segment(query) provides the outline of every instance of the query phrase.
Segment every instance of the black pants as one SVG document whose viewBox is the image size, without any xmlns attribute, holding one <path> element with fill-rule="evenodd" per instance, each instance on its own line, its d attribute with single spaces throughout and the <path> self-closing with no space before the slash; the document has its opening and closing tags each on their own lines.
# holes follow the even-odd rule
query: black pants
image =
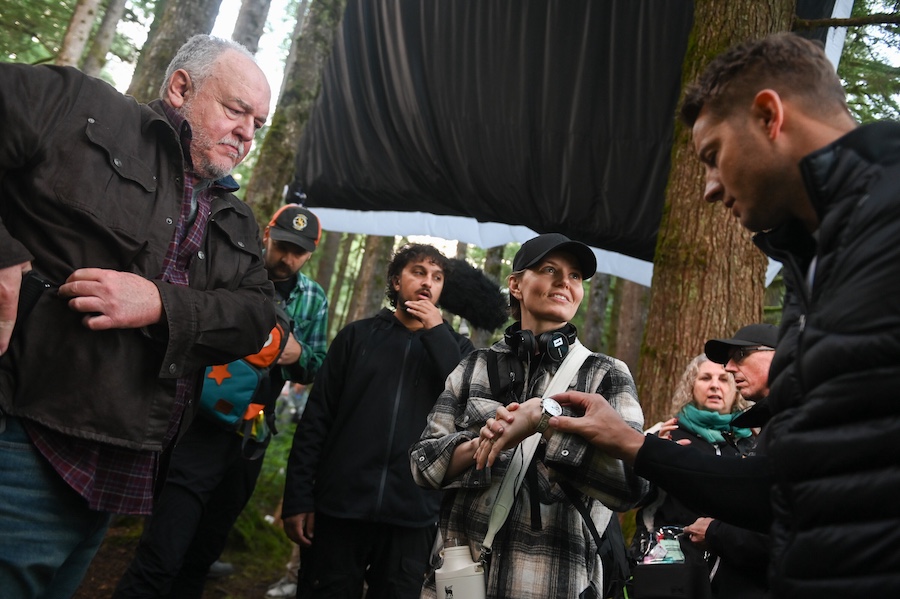
<svg viewBox="0 0 900 599">
<path fill-rule="evenodd" d="M 241 453 L 241 437 L 198 416 L 172 453 L 168 474 L 162 490 L 154 505 L 153 515 L 147 521 L 133 560 L 120 581 L 114 594 L 115 598 L 201 598 L 208 568 L 221 554 L 232 526 L 252 494 L 262 465 L 262 458 L 247 461 Z"/>
<path fill-rule="evenodd" d="M 369 587 L 365 599 L 417 599 L 420 595 L 437 529 L 436 525 L 420 528 L 413 528 L 354 520 L 338 519 L 316 512 L 314 543 L 310 548 L 302 550 L 297 599 L 359 599 L 362 595 L 364 580 Z"/>
</svg>

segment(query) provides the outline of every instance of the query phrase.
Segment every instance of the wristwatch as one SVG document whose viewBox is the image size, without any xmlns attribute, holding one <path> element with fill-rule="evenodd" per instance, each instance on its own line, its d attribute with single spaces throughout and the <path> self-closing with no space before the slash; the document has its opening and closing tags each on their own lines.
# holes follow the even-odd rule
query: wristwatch
<svg viewBox="0 0 900 599">
<path fill-rule="evenodd" d="M 562 408 L 558 402 L 551 398 L 543 398 L 541 403 L 542 411 L 541 417 L 536 428 L 536 432 L 542 433 L 549 427 L 549 419 L 554 416 L 560 416 L 562 413 Z"/>
</svg>

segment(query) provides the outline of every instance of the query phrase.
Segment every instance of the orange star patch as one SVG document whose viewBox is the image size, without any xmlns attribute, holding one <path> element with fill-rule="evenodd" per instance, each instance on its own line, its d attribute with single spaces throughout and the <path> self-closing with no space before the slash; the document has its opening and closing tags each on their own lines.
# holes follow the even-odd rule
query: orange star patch
<svg viewBox="0 0 900 599">
<path fill-rule="evenodd" d="M 226 379 L 232 377 L 228 370 L 228 364 L 224 364 L 222 365 L 218 365 L 212 366 L 209 373 L 206 377 L 216 381 L 217 385 L 221 386 L 222 382 Z"/>
</svg>

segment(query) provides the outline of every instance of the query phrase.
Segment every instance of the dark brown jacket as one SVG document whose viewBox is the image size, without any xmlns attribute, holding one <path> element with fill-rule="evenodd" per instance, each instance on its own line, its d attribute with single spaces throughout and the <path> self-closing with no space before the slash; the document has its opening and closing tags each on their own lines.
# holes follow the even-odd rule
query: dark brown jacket
<svg viewBox="0 0 900 599">
<path fill-rule="evenodd" d="M 157 103 L 143 106 L 105 83 L 70 68 L 0 65 L 0 120 L 5 126 L 0 142 L 0 268 L 31 260 L 34 269 L 58 285 L 78 268 L 94 267 L 135 273 L 155 281 L 161 293 L 164 319 L 153 327 L 93 332 L 82 325 L 81 317 L 52 292 L 44 294 L 14 336 L 10 351 L 0 359 L 0 410 L 38 422 L 69 435 L 139 449 L 160 450 L 173 402 L 176 378 L 196 373 L 198 383 L 204 365 L 226 362 L 258 350 L 274 322 L 270 285 L 260 255 L 259 229 L 249 208 L 229 193 L 217 191 L 201 250 L 191 259 L 189 288 L 156 281 L 179 215 L 183 189 L 183 157 L 178 137 Z"/>
</svg>

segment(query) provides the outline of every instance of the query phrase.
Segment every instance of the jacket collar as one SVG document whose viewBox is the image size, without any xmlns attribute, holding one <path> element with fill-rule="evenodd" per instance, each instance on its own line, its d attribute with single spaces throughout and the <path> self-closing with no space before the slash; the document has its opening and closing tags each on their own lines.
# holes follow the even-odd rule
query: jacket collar
<svg viewBox="0 0 900 599">
<path fill-rule="evenodd" d="M 161 100 L 157 99 L 150 102 L 148 105 L 157 115 L 149 123 L 164 122 L 172 131 L 178 140 L 183 139 L 183 135 L 187 135 L 187 143 L 190 143 L 191 133 L 190 124 L 178 113 Z M 241 188 L 232 175 L 227 175 L 214 181 L 211 186 L 219 188 L 226 192 L 233 193 Z M 182 154 L 187 161 L 187 148 L 182 147 Z"/>
<path fill-rule="evenodd" d="M 858 127 L 832 143 L 804 157 L 799 165 L 808 194 L 821 224 L 833 207 L 845 199 L 855 198 L 867 188 L 879 165 L 897 161 L 900 157 L 900 123 L 882 122 Z M 815 255 L 816 241 L 795 218 L 769 231 L 757 234 L 754 238 L 755 243 L 767 254 L 776 259 L 783 260 L 783 252 L 788 251 L 800 258 L 801 264 L 806 263 Z"/>
<path fill-rule="evenodd" d="M 821 223 L 834 202 L 867 188 L 874 166 L 895 162 L 900 158 L 900 123 L 888 122 L 880 122 L 858 127 L 834 142 L 806 156 L 799 164 L 811 200 Z"/>
</svg>

